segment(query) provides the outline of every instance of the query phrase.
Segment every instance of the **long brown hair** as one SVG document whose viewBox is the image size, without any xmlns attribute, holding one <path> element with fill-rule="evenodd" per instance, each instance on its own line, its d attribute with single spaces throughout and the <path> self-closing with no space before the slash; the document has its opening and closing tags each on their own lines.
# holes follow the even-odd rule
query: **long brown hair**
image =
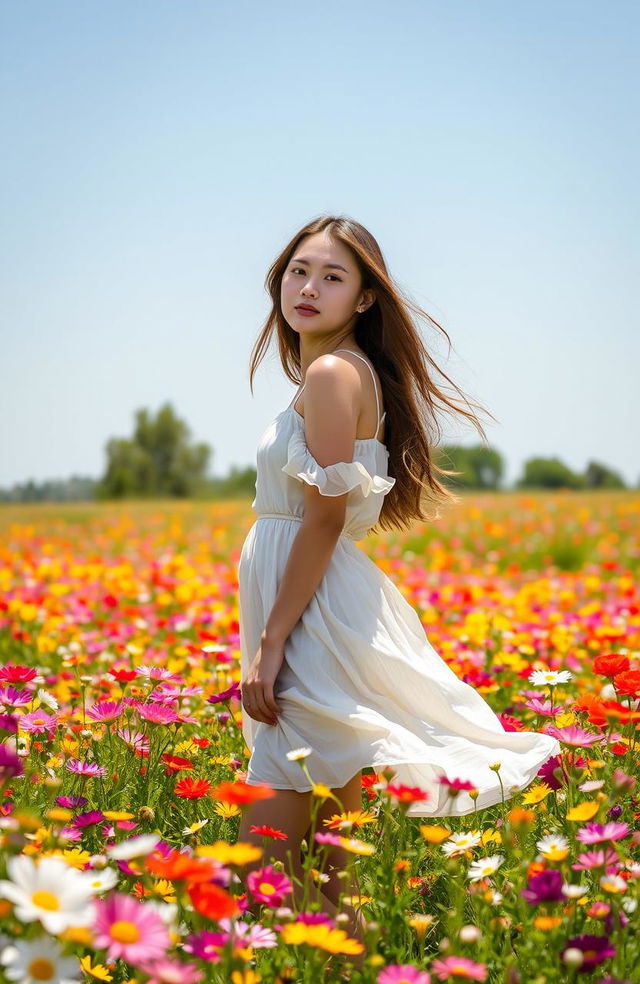
<svg viewBox="0 0 640 984">
<path fill-rule="evenodd" d="M 459 500 L 436 476 L 461 474 L 441 468 L 435 461 L 433 451 L 443 435 L 435 412 L 438 406 L 446 413 L 459 414 L 471 421 L 486 442 L 486 433 L 471 407 L 484 411 L 495 420 L 483 407 L 469 400 L 462 391 L 440 368 L 427 350 L 410 312 L 443 332 L 451 346 L 449 335 L 437 321 L 406 297 L 389 275 L 381 249 L 372 234 L 358 222 L 346 216 L 323 215 L 311 221 L 296 233 L 270 267 L 264 284 L 272 300 L 272 309 L 255 343 L 252 353 L 249 380 L 252 394 L 254 373 L 265 354 L 275 329 L 283 369 L 288 378 L 297 385 L 301 383 L 299 337 L 283 317 L 280 300 L 282 280 L 291 259 L 304 237 L 328 230 L 330 236 L 350 249 L 361 273 L 363 289 L 372 288 L 377 299 L 357 320 L 354 330 L 356 342 L 367 355 L 378 372 L 386 410 L 385 443 L 389 453 L 389 473 L 397 481 L 386 495 L 378 524 L 381 529 L 407 529 L 413 519 L 426 520 L 435 517 L 423 512 L 429 503 L 435 504 L 435 516 L 439 516 L 438 505 Z M 434 369 L 453 386 L 468 409 L 449 399 L 431 378 Z"/>
</svg>

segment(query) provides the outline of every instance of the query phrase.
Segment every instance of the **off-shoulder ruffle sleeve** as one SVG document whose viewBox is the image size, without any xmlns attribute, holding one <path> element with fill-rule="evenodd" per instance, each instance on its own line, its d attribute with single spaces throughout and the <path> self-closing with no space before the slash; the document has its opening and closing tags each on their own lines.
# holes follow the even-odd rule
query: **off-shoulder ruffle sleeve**
<svg viewBox="0 0 640 984">
<path fill-rule="evenodd" d="M 303 437 L 298 433 L 293 433 L 289 441 L 287 452 L 287 461 L 281 470 L 290 476 L 308 484 L 316 486 L 322 495 L 335 496 L 344 494 L 359 486 L 365 498 L 372 493 L 384 493 L 390 490 L 395 483 L 395 478 L 385 478 L 376 474 L 371 475 L 361 461 L 339 462 L 323 467 L 318 463 L 309 450 Z"/>
</svg>

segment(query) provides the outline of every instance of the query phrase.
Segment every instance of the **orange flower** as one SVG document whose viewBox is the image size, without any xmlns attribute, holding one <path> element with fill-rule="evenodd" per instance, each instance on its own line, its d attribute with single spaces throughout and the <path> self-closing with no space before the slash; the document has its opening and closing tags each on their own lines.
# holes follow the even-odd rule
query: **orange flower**
<svg viewBox="0 0 640 984">
<path fill-rule="evenodd" d="M 182 880 L 192 883 L 209 881 L 214 874 L 215 868 L 209 861 L 197 860 L 174 849 L 168 856 L 162 856 L 159 852 L 155 852 L 147 857 L 145 861 L 145 867 L 151 874 L 174 881 Z"/>
<path fill-rule="evenodd" d="M 213 799 L 228 803 L 240 805 L 246 805 L 258 801 L 274 797 L 275 793 L 271 787 L 266 784 L 249 784 L 239 781 L 234 782 L 224 781 L 211 790 L 210 794 Z"/>
<path fill-rule="evenodd" d="M 184 778 L 177 783 L 175 787 L 175 792 L 178 797 L 189 799 L 198 799 L 204 796 L 211 789 L 211 784 L 205 779 Z"/>
<path fill-rule="evenodd" d="M 199 913 L 212 920 L 233 916 L 239 911 L 239 906 L 233 897 L 220 887 L 211 882 L 189 885 L 188 890 L 193 906 Z"/>
</svg>

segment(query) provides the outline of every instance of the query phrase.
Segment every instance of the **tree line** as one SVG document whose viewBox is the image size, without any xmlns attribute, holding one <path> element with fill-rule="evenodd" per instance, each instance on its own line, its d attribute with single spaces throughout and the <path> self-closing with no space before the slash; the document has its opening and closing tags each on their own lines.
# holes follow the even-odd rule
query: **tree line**
<svg viewBox="0 0 640 984">
<path fill-rule="evenodd" d="M 211 446 L 203 442 L 192 443 L 189 426 L 180 419 L 170 403 L 165 403 L 155 415 L 146 409 L 136 410 L 133 434 L 127 438 L 111 438 L 105 446 L 106 464 L 102 477 L 75 476 L 61 480 L 29 481 L 0 489 L 0 502 L 77 501 L 158 498 L 184 498 L 205 499 L 254 497 L 256 475 L 255 466 L 232 467 L 226 476 L 216 477 L 207 474 L 212 454 Z M 468 446 L 446 444 L 435 449 L 435 461 L 441 467 L 457 473 L 442 480 L 453 490 L 477 490 L 508 491 L 504 481 L 505 464 L 502 455 L 494 448 L 482 445 Z M 583 473 L 573 471 L 557 457 L 534 457 L 525 461 L 521 476 L 512 484 L 511 489 L 624 489 L 628 487 L 621 475 L 601 461 L 589 461 Z"/>
</svg>

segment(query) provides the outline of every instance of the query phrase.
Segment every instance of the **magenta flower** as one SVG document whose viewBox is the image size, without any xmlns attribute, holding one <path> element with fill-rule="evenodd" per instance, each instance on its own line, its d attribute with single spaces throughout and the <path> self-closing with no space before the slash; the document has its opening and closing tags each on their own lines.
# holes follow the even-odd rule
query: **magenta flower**
<svg viewBox="0 0 640 984">
<path fill-rule="evenodd" d="M 102 812 L 96 810 L 77 815 L 72 822 L 75 827 L 82 828 L 91 826 L 99 823 L 104 820 L 104 816 Z"/>
<path fill-rule="evenodd" d="M 615 955 L 615 948 L 606 936 L 597 936 L 589 934 L 584 934 L 568 940 L 561 953 L 561 957 L 568 948 L 578 948 L 583 954 L 583 962 L 579 968 L 579 973 L 588 973 L 605 961 Z"/>
<path fill-rule="evenodd" d="M 73 809 L 84 806 L 88 803 L 88 799 L 86 797 L 78 795 L 72 795 L 68 796 L 60 796 L 55 799 L 56 803 L 61 806 L 69 809 Z"/>
<path fill-rule="evenodd" d="M 18 730 L 18 719 L 15 715 L 9 714 L 0 714 L 0 730 L 4 731 L 11 734 L 16 734 Z"/>
<path fill-rule="evenodd" d="M 546 724 L 542 733 L 548 734 L 556 738 L 564 744 L 574 747 L 589 747 L 597 742 L 606 741 L 606 736 L 589 731 L 574 724 L 563 728 L 559 728 L 551 724 Z"/>
<path fill-rule="evenodd" d="M 392 965 L 383 969 L 377 977 L 377 984 L 430 984 L 430 975 L 411 965 Z"/>
<path fill-rule="evenodd" d="M 111 700 L 95 702 L 87 711 L 87 714 L 92 720 L 102 722 L 112 721 L 121 715 L 123 708 L 123 704 Z"/>
<path fill-rule="evenodd" d="M 88 777 L 105 777 L 107 773 L 106 768 L 101 766 L 94 762 L 83 762 L 77 759 L 69 759 L 66 763 L 66 768 L 70 771 L 76 774 Z"/>
<path fill-rule="evenodd" d="M 167 725 L 173 723 L 178 720 L 178 715 L 175 708 L 160 704 L 145 704 L 137 707 L 136 709 L 139 715 L 145 720 L 152 723 Z"/>
<path fill-rule="evenodd" d="M 108 960 L 122 959 L 135 966 L 149 961 L 163 958 L 171 942 L 167 927 L 159 915 L 153 910 L 126 894 L 114 892 L 105 899 L 96 901 L 96 915 L 93 928 L 94 936 L 94 948 L 99 949 L 106 949 Z"/>
<path fill-rule="evenodd" d="M 220 962 L 220 951 L 229 941 L 231 935 L 227 932 L 222 932 L 202 931 L 201 933 L 192 935 L 187 939 L 183 946 L 184 951 L 202 960 L 212 963 L 216 963 Z"/>
<path fill-rule="evenodd" d="M 22 665 L 16 665 L 9 663 L 0 667 L 0 680 L 11 683 L 26 683 L 34 680 L 37 676 L 37 671 L 33 668 Z"/>
<path fill-rule="evenodd" d="M 609 874 L 610 867 L 613 871 L 617 870 L 617 864 L 620 858 L 614 849 L 609 848 L 605 850 L 601 849 L 585 852 L 578 856 L 578 861 L 570 866 L 574 870 L 589 870 L 599 868 L 605 868 Z"/>
<path fill-rule="evenodd" d="M 563 882 L 561 871 L 552 869 L 532 876 L 528 883 L 528 887 L 520 892 L 521 896 L 527 900 L 530 905 L 536 905 L 543 902 L 566 901 L 565 897 L 561 890 Z"/>
<path fill-rule="evenodd" d="M 210 696 L 207 700 L 207 704 L 215 704 L 232 699 L 240 699 L 240 685 L 235 681 L 230 687 L 217 694 Z"/>
<path fill-rule="evenodd" d="M 23 775 L 24 769 L 19 756 L 8 746 L 4 744 L 0 744 L 0 781 L 9 780 Z"/>
<path fill-rule="evenodd" d="M 58 715 L 50 715 L 38 708 L 37 711 L 22 715 L 19 719 L 19 728 L 21 730 L 33 733 L 44 733 L 45 731 L 52 735 L 58 723 Z"/>
<path fill-rule="evenodd" d="M 256 900 L 270 907 L 276 907 L 280 906 L 285 895 L 289 894 L 292 889 L 292 882 L 283 874 L 274 870 L 270 864 L 247 874 L 247 886 Z"/>
<path fill-rule="evenodd" d="M 459 976 L 465 980 L 482 981 L 486 980 L 487 976 L 487 969 L 485 965 L 475 963 L 467 958 L 458 956 L 451 956 L 443 959 L 436 959 L 431 966 L 431 970 L 435 973 L 439 980 L 446 980 L 450 977 L 454 977 Z"/>
<path fill-rule="evenodd" d="M 33 695 L 28 689 L 18 690 L 11 686 L 0 690 L 0 704 L 12 707 L 17 707 L 29 704 L 33 699 Z"/>
<path fill-rule="evenodd" d="M 601 825 L 596 823 L 590 823 L 585 827 L 580 829 L 576 834 L 576 839 L 583 843 L 590 844 L 606 841 L 614 841 L 626 838 L 630 832 L 629 825 L 625 822 L 617 823 L 613 822 L 605 825 Z"/>
<path fill-rule="evenodd" d="M 333 921 L 327 912 L 298 912 L 296 921 L 307 925 L 328 924 L 333 924 Z"/>
</svg>

